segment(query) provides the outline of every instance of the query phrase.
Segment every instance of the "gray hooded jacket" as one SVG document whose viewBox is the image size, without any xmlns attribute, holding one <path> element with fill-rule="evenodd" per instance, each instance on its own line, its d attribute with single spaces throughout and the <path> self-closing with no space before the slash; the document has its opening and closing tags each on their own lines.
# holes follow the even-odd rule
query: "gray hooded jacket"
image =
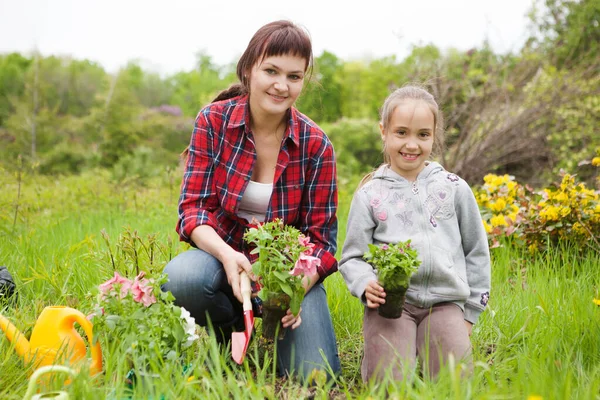
<svg viewBox="0 0 600 400">
<path fill-rule="evenodd" d="M 448 172 L 438 163 L 430 162 L 419 174 L 415 182 L 410 182 L 396 173 L 387 166 L 380 167 L 374 174 L 373 178 L 356 192 L 352 201 L 347 226 L 347 232 L 339 268 L 351 293 L 364 301 L 363 295 L 368 282 L 377 280 L 376 271 L 363 258 L 369 244 L 394 243 L 411 239 L 411 244 L 417 249 L 422 263 L 416 273 L 412 276 L 405 300 L 415 306 L 426 308 L 441 302 L 453 302 L 464 310 L 466 320 L 474 324 L 487 304 L 489 297 L 491 268 L 488 241 L 476 201 L 471 189 L 465 181 L 454 174 Z"/>
</svg>

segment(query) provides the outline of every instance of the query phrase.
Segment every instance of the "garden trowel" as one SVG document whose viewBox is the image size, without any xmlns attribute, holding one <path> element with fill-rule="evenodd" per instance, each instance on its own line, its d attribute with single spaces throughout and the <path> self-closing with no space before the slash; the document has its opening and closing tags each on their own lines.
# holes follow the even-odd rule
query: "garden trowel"
<svg viewBox="0 0 600 400">
<path fill-rule="evenodd" d="M 246 272 L 242 272 L 240 276 L 241 281 L 240 286 L 243 302 L 243 306 L 245 329 L 243 332 L 232 332 L 232 358 L 236 363 L 241 364 L 243 361 L 249 343 L 253 328 L 254 321 L 254 317 L 251 299 L 251 285 L 250 280 Z"/>
</svg>

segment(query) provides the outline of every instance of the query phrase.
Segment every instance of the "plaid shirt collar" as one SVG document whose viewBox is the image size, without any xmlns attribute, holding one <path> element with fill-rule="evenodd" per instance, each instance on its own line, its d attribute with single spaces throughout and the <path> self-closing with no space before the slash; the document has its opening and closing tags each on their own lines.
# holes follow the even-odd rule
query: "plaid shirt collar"
<svg viewBox="0 0 600 400">
<path fill-rule="evenodd" d="M 237 128 L 245 125 L 244 133 L 247 134 L 250 129 L 250 120 L 249 103 L 248 101 L 249 95 L 243 95 L 239 100 L 234 107 L 228 123 L 228 128 Z M 299 146 L 299 139 L 297 130 L 298 120 L 297 110 L 293 107 L 288 110 L 288 125 L 284 135 L 285 139 L 289 139 L 297 146 Z"/>
</svg>

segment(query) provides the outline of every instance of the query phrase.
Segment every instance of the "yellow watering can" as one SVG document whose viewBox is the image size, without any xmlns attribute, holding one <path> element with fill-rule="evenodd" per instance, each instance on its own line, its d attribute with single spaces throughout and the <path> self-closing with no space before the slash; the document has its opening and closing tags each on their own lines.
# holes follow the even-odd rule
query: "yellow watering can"
<svg viewBox="0 0 600 400">
<path fill-rule="evenodd" d="M 29 381 L 28 388 L 23 400 L 40 400 L 44 399 L 65 400 L 69 400 L 69 396 L 67 392 L 61 391 L 46 392 L 39 394 L 33 394 L 36 392 L 38 379 L 43 375 L 50 373 L 62 372 L 73 377 L 75 376 L 75 371 L 67 367 L 54 365 L 44 366 L 37 369 L 32 375 Z"/>
<path fill-rule="evenodd" d="M 50 306 L 45 308 L 39 316 L 33 329 L 29 342 L 24 336 L 8 319 L 0 315 L 0 327 L 10 341 L 15 343 L 15 350 L 23 358 L 25 363 L 34 362 L 34 369 L 68 360 L 69 364 L 74 364 L 85 359 L 87 351 L 86 345 L 83 339 L 73 326 L 76 321 L 84 330 L 91 348 L 91 358 L 90 373 L 94 375 L 102 371 L 102 356 L 99 343 L 93 344 L 92 325 L 81 312 L 75 309 L 63 306 Z"/>
</svg>

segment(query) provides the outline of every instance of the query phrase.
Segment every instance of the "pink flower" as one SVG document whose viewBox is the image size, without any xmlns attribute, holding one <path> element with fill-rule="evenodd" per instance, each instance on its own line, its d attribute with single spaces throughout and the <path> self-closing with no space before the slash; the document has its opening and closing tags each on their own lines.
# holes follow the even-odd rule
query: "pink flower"
<svg viewBox="0 0 600 400">
<path fill-rule="evenodd" d="M 307 249 L 302 253 L 308 256 L 312 255 L 314 250 L 315 244 L 310 242 L 310 236 L 300 235 L 298 239 L 300 244 L 303 246 L 307 248 Z"/>
<path fill-rule="evenodd" d="M 131 286 L 131 291 L 134 301 L 142 303 L 146 308 L 152 304 L 157 302 L 156 298 L 153 294 L 153 288 L 150 283 L 148 279 L 144 278 L 145 272 L 141 272 L 134 280 Z"/>
<path fill-rule="evenodd" d="M 321 265 L 321 261 L 319 258 L 308 255 L 301 253 L 299 258 L 290 274 L 294 276 L 297 276 L 301 274 L 306 275 L 314 275 L 317 271 L 317 267 Z"/>
<path fill-rule="evenodd" d="M 384 250 L 388 250 L 389 248 L 390 247 L 386 244 L 382 244 L 384 245 L 381 245 L 381 249 Z"/>
<path fill-rule="evenodd" d="M 380 197 L 373 197 L 370 202 L 370 205 L 374 208 L 378 208 L 382 203 L 382 201 Z"/>
<path fill-rule="evenodd" d="M 299 243 L 303 246 L 308 246 L 310 243 L 310 237 L 302 234 L 300 234 L 298 238 Z"/>
<path fill-rule="evenodd" d="M 375 213 L 375 216 L 381 221 L 386 221 L 388 217 L 387 210 L 383 209 L 384 210 Z"/>
<path fill-rule="evenodd" d="M 90 320 L 91 322 L 93 319 L 97 314 L 94 312 L 92 313 L 88 315 L 87 315 L 86 319 Z M 104 307 L 101 307 L 101 314 L 103 315 L 105 314 Z"/>
<path fill-rule="evenodd" d="M 108 295 L 114 290 L 116 289 L 115 285 L 119 285 L 120 291 L 120 298 L 124 298 L 127 294 L 130 288 L 131 288 L 132 282 L 128 279 L 121 276 L 115 271 L 113 278 L 110 279 L 102 284 L 99 285 L 100 292 L 104 295 Z"/>
</svg>

